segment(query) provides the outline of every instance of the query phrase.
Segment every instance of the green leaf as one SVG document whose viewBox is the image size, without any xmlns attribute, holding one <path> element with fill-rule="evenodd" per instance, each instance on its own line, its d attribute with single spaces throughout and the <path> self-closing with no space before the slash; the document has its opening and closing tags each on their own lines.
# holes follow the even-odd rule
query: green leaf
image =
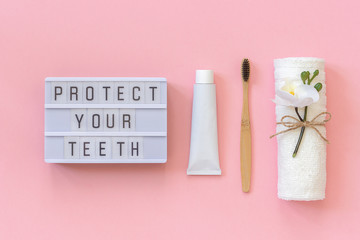
<svg viewBox="0 0 360 240">
<path fill-rule="evenodd" d="M 313 74 L 312 80 L 313 79 L 317 76 L 319 75 L 319 70 L 315 70 Z"/>
<path fill-rule="evenodd" d="M 301 78 L 304 84 L 305 84 L 305 82 L 308 77 L 308 73 L 305 71 L 304 70 L 301 74 Z"/>
<path fill-rule="evenodd" d="M 321 83 L 317 83 L 314 87 L 318 92 L 320 92 L 322 88 L 322 84 Z"/>
<path fill-rule="evenodd" d="M 315 70 L 312 77 L 309 81 L 308 83 L 310 86 L 310 84 L 313 80 L 315 77 L 319 75 L 319 70 Z"/>
</svg>

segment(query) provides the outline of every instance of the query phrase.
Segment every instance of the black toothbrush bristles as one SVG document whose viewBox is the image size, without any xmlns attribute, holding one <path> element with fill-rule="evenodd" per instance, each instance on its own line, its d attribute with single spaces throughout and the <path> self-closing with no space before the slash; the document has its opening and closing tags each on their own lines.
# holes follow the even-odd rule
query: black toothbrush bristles
<svg viewBox="0 0 360 240">
<path fill-rule="evenodd" d="M 243 81 L 247 81 L 249 80 L 250 72 L 250 63 L 248 59 L 246 57 L 244 60 L 243 58 L 242 67 L 242 77 Z"/>
</svg>

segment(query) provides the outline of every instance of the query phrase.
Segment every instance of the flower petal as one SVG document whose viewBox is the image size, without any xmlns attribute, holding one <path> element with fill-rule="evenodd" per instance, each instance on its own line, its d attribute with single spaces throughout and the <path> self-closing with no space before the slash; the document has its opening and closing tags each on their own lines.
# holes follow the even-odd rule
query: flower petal
<svg viewBox="0 0 360 240">
<path fill-rule="evenodd" d="M 279 98 L 280 99 L 282 100 L 283 104 L 280 105 L 290 106 L 293 106 L 293 103 L 297 101 L 297 98 L 293 95 L 285 91 L 279 90 L 278 91 L 277 89 L 276 94 Z"/>
<path fill-rule="evenodd" d="M 314 104 L 314 102 L 312 98 L 303 98 L 301 99 L 297 99 L 297 101 L 292 105 L 295 107 L 301 108 L 311 105 L 313 102 Z"/>
<path fill-rule="evenodd" d="M 308 98 L 312 99 L 312 103 L 317 102 L 319 99 L 319 94 L 318 92 L 313 86 L 309 85 L 301 85 L 295 89 L 294 96 L 298 99 L 304 99 Z"/>
<path fill-rule="evenodd" d="M 311 105 L 319 100 L 319 94 L 317 90 L 313 86 L 304 84 L 299 80 L 286 80 L 279 83 L 279 87 L 276 90 L 277 100 L 276 98 L 276 103 L 281 105 L 299 107 L 303 107 Z"/>
<path fill-rule="evenodd" d="M 277 98 L 272 100 L 275 104 L 283 106 L 293 106 L 290 102 L 281 98 L 277 97 Z"/>
</svg>

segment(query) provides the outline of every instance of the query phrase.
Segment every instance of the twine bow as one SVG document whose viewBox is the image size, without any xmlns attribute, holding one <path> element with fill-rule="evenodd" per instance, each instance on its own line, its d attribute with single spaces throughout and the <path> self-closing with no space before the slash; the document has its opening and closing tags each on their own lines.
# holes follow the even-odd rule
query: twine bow
<svg viewBox="0 0 360 240">
<path fill-rule="evenodd" d="M 317 126 L 325 126 L 326 122 L 330 121 L 331 117 L 331 113 L 327 112 L 322 112 L 316 116 L 310 121 L 302 121 L 292 116 L 288 115 L 286 115 L 282 117 L 280 122 L 277 122 L 278 125 L 284 125 L 282 126 L 289 128 L 287 129 L 279 132 L 269 137 L 271 138 L 284 133 L 295 130 L 302 127 L 309 127 L 315 130 L 322 139 L 327 143 L 329 143 L 329 142 L 321 133 L 317 128 Z M 328 116 L 328 118 L 322 121 L 315 121 L 322 115 Z M 293 122 L 289 122 L 284 120 L 286 119 L 291 119 L 295 121 Z"/>
</svg>

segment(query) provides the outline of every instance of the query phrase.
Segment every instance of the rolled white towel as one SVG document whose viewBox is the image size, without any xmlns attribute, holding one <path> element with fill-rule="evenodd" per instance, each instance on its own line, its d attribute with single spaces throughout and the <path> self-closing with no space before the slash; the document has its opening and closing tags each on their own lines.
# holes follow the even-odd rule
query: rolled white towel
<svg viewBox="0 0 360 240">
<path fill-rule="evenodd" d="M 278 198 L 286 200 L 297 200 L 302 201 L 321 200 L 325 198 L 326 176 L 326 143 L 313 128 L 306 127 L 302 141 L 296 157 L 294 159 L 292 155 L 299 137 L 300 132 L 300 128 L 277 136 L 278 148 Z M 289 79 L 297 79 L 301 82 L 300 74 L 304 71 L 308 71 L 312 74 L 317 68 L 320 74 L 315 78 L 311 85 L 321 82 L 323 87 L 319 94 L 320 98 L 318 102 L 312 104 L 308 107 L 307 120 L 310 121 L 321 112 L 326 112 L 326 91 L 324 65 L 325 63 L 323 59 L 315 58 L 285 58 L 283 59 L 274 59 L 275 75 L 275 88 L 278 89 L 280 82 Z M 289 115 L 298 118 L 293 107 L 276 104 L 276 119 L 279 123 L 284 115 Z M 324 137 L 326 137 L 326 130 L 324 126 L 318 126 L 317 128 Z M 281 125 L 277 125 L 277 132 L 288 129 Z M 300 108 L 299 111 L 303 117 L 304 112 L 304 108 Z M 324 120 L 324 115 L 317 120 Z M 279 100 L 277 95 L 275 101 Z"/>
</svg>

